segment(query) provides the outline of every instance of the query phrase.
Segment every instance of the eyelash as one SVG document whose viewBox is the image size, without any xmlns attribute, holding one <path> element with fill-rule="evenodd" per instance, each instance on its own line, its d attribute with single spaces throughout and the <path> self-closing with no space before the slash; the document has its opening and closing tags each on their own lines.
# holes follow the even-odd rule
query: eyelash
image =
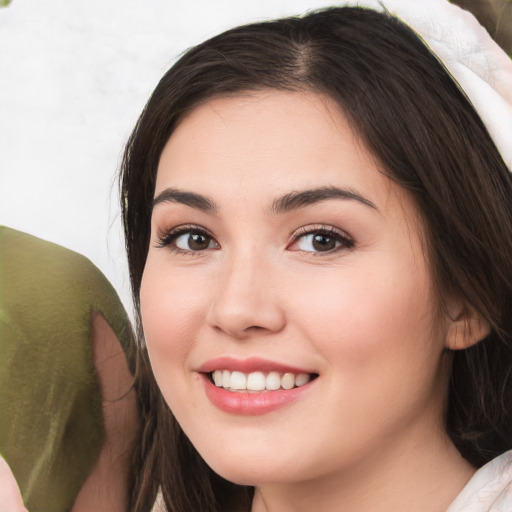
<svg viewBox="0 0 512 512">
<path fill-rule="evenodd" d="M 167 248 L 172 252 L 179 254 L 193 255 L 197 255 L 205 251 L 184 250 L 172 244 L 181 236 L 187 234 L 192 234 L 204 236 L 212 241 L 217 245 L 218 244 L 210 233 L 203 228 L 197 225 L 190 224 L 177 227 L 169 231 L 162 232 L 158 237 L 156 248 Z"/>
<path fill-rule="evenodd" d="M 289 248 L 300 241 L 302 239 L 309 235 L 322 235 L 332 239 L 340 246 L 324 251 L 301 251 L 311 255 L 317 257 L 334 253 L 340 250 L 353 248 L 355 245 L 354 239 L 344 232 L 343 232 L 332 226 L 320 225 L 313 225 L 315 226 L 304 227 L 300 228 L 296 233 L 292 235 L 292 239 L 288 247 Z M 300 248 L 296 250 L 301 252 Z"/>
<path fill-rule="evenodd" d="M 298 249 L 297 250 L 311 255 L 316 257 L 326 254 L 331 254 L 340 250 L 353 248 L 355 244 L 354 240 L 347 234 L 331 226 L 321 225 L 300 228 L 291 238 L 291 242 L 287 245 L 287 249 L 300 242 L 301 240 L 310 235 L 320 235 L 332 239 L 339 245 L 331 249 L 324 251 L 309 251 Z M 219 246 L 213 236 L 205 229 L 197 225 L 190 224 L 177 227 L 169 231 L 163 232 L 158 236 L 156 248 L 167 248 L 172 252 L 179 254 L 194 255 L 198 255 L 206 250 L 188 250 L 182 249 L 173 244 L 181 235 L 191 234 L 203 236 Z"/>
</svg>

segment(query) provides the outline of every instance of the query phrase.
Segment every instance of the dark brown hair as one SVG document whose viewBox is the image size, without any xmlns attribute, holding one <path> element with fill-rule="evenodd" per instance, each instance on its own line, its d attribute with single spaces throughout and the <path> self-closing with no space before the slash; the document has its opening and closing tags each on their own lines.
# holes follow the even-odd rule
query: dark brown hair
<svg viewBox="0 0 512 512">
<path fill-rule="evenodd" d="M 491 335 L 473 347 L 454 353 L 445 427 L 459 450 L 472 464 L 479 466 L 512 446 L 512 380 L 512 178 L 478 114 L 451 77 L 411 29 L 387 14 L 354 7 L 328 9 L 297 17 L 239 27 L 215 37 L 186 52 L 159 83 L 139 119 L 127 145 L 122 166 L 122 208 L 134 302 L 138 313 L 141 279 L 149 246 L 151 208 L 160 153 L 179 122 L 192 110 L 210 98 L 263 89 L 318 92 L 334 99 L 356 132 L 388 175 L 411 193 L 425 221 L 434 276 L 439 290 L 449 290 L 490 323 Z M 143 426 L 136 462 L 133 510 L 148 511 L 160 486 L 169 511 L 233 511 L 250 509 L 252 489 L 231 484 L 213 473 L 189 442 L 162 398 L 150 368 L 139 320 L 138 374 L 137 381 Z"/>
</svg>

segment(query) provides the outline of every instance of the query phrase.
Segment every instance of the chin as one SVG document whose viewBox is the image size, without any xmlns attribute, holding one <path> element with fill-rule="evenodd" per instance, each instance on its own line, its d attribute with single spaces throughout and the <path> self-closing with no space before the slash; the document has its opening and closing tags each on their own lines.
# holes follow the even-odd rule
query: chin
<svg viewBox="0 0 512 512">
<path fill-rule="evenodd" d="M 260 468 L 250 467 L 248 468 L 246 464 L 227 464 L 222 463 L 210 466 L 217 474 L 226 480 L 238 485 L 253 486 L 260 486 L 264 484 L 275 483 L 283 483 L 283 475 L 282 471 L 276 471 L 272 468 Z"/>
<path fill-rule="evenodd" d="M 306 475 L 298 464 L 297 457 L 283 458 L 281 453 L 268 454 L 255 446 L 254 450 L 240 449 L 212 451 L 208 450 L 204 453 L 199 452 L 203 459 L 213 471 L 225 479 L 235 484 L 253 486 L 259 486 L 265 484 L 273 484 L 304 480 L 312 477 L 314 475 Z"/>
</svg>

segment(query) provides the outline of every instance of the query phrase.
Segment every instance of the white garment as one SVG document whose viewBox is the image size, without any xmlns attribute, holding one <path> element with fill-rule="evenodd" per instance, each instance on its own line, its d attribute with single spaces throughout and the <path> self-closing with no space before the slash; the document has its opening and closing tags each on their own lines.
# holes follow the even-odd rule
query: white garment
<svg viewBox="0 0 512 512">
<path fill-rule="evenodd" d="M 512 450 L 511 450 L 494 459 L 477 471 L 451 505 L 446 512 L 512 512 Z"/>
<path fill-rule="evenodd" d="M 492 39 L 487 32 L 470 13 L 445 0 L 339 0 L 343 5 L 357 5 L 381 11 L 386 10 L 400 19 L 417 33 L 424 41 L 433 53 L 442 63 L 467 96 L 487 128 L 510 171 L 512 171 L 512 60 Z"/>
</svg>

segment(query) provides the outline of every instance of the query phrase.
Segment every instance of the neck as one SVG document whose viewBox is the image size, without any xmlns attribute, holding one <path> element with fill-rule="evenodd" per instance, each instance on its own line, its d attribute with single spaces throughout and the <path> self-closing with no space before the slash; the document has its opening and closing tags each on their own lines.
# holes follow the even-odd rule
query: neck
<svg viewBox="0 0 512 512">
<path fill-rule="evenodd" d="M 371 453 L 356 465 L 333 474 L 325 475 L 310 481 L 257 486 L 251 512 L 304 512 L 314 510 L 318 512 L 331 512 L 332 510 L 356 512 L 408 512 L 412 510 L 421 510 L 425 512 L 444 512 L 474 473 L 475 469 L 462 458 L 445 433 L 432 434 L 436 439 L 425 440 L 421 443 L 416 442 L 404 443 L 400 447 L 392 444 Z"/>
</svg>

